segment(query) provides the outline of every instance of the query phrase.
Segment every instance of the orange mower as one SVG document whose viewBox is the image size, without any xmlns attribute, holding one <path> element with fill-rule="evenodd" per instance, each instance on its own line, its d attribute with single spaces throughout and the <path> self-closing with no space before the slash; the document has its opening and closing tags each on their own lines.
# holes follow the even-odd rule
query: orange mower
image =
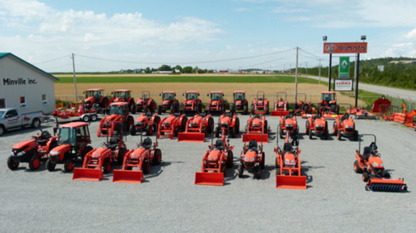
<svg viewBox="0 0 416 233">
<path fill-rule="evenodd" d="M 308 118 L 305 124 L 305 131 L 308 136 L 309 134 L 309 139 L 313 139 L 312 138 L 314 134 L 324 139 L 328 139 L 329 135 L 328 123 L 325 117 L 322 117 L 320 113 L 318 113 L 318 114 Z"/>
<path fill-rule="evenodd" d="M 206 135 L 213 132 L 214 121 L 209 112 L 204 112 L 206 113 L 195 114 L 195 116 L 188 119 L 186 123 L 186 127 L 184 132 L 179 132 L 178 135 L 178 141 L 181 142 L 199 142 L 204 143 Z"/>
<path fill-rule="evenodd" d="M 205 185 L 224 186 L 224 176 L 227 172 L 227 168 L 233 168 L 233 153 L 232 151 L 234 147 L 229 145 L 229 137 L 226 142 L 224 137 L 221 139 L 217 139 L 214 146 L 212 139 L 211 141 L 211 145 L 208 146 L 209 150 L 207 150 L 202 160 L 202 168 L 201 172 L 196 172 L 195 177 L 195 185 Z M 223 129 L 223 134 L 225 134 L 225 129 Z"/>
<path fill-rule="evenodd" d="M 134 125 L 130 126 L 130 130 L 129 131 L 131 135 L 136 135 L 136 132 L 140 131 L 141 132 L 146 131 L 146 135 L 152 135 L 155 131 L 157 134 L 158 130 L 158 126 L 160 121 L 160 117 L 156 113 L 146 112 L 147 113 L 142 113 L 136 120 Z"/>
<path fill-rule="evenodd" d="M 200 95 L 198 91 L 188 91 L 182 95 L 185 96 L 185 100 L 183 100 L 183 105 L 182 109 L 185 114 L 194 115 L 192 114 L 198 113 L 202 113 L 203 109 L 202 101 L 199 98 Z"/>
<path fill-rule="evenodd" d="M 110 106 L 109 115 L 100 120 L 99 125 L 97 132 L 97 137 L 107 136 L 112 137 L 114 136 L 114 127 L 117 125 L 113 123 L 115 122 L 119 122 L 123 124 L 125 131 L 129 130 L 133 125 L 134 127 L 134 119 L 132 115 L 130 114 L 129 110 L 129 104 L 126 102 L 114 102 L 116 103 L 111 103 Z"/>
<path fill-rule="evenodd" d="M 148 137 L 142 141 L 142 133 L 140 139 L 140 144 L 138 144 L 136 149 L 133 149 L 127 152 L 127 153 L 124 157 L 123 165 L 121 170 L 113 170 L 113 182 L 126 183 L 142 183 L 144 176 L 150 172 L 150 165 L 152 164 L 156 166 L 160 164 L 162 160 L 162 153 L 158 146 L 157 137 L 156 142 L 152 144 L 152 140 Z"/>
<path fill-rule="evenodd" d="M 135 102 L 134 97 L 131 97 L 131 90 L 124 89 L 120 89 L 110 93 L 114 96 L 110 99 L 110 103 L 117 102 L 124 102 L 128 103 L 130 112 L 133 114 L 137 113 L 136 112 L 136 106 Z"/>
<path fill-rule="evenodd" d="M 236 136 L 240 131 L 240 122 L 238 117 L 236 113 L 231 112 L 229 113 L 223 113 L 220 117 L 219 122 L 218 120 L 218 125 L 215 129 L 215 137 L 220 137 L 220 133 L 230 135 L 230 137 L 235 138 Z"/>
<path fill-rule="evenodd" d="M 282 140 L 285 136 L 285 135 L 289 135 L 291 139 L 297 139 L 299 134 L 299 126 L 297 122 L 297 118 L 291 114 L 280 118 L 280 122 L 278 128 L 279 135 Z"/>
<path fill-rule="evenodd" d="M 301 151 L 298 147 L 298 142 L 296 139 L 295 143 L 289 143 L 289 132 L 287 132 L 286 139 L 283 148 L 283 150 L 277 146 L 274 150 L 276 154 L 275 166 L 276 170 L 276 188 L 295 189 L 306 189 L 306 176 L 302 176 L 301 161 L 299 157 Z M 295 148 L 293 148 L 292 144 L 295 144 Z"/>
<path fill-rule="evenodd" d="M 355 128 L 355 123 L 348 113 L 344 113 L 346 114 L 337 118 L 336 118 L 333 124 L 333 131 L 334 135 L 336 135 L 338 140 L 342 140 L 342 137 L 346 137 L 354 140 L 357 141 L 359 136 L 358 132 Z"/>
<path fill-rule="evenodd" d="M 254 116 L 250 116 L 246 126 L 246 133 L 242 135 L 242 142 L 248 142 L 252 140 L 254 140 L 258 142 L 263 142 L 268 143 L 268 132 L 269 130 L 267 125 L 268 123 L 265 116 L 255 115 Z"/>
<path fill-rule="evenodd" d="M 157 138 L 164 137 L 168 137 L 172 140 L 174 136 L 177 137 L 179 132 L 184 132 L 186 129 L 186 124 L 188 119 L 185 114 L 180 114 L 179 112 L 175 113 L 171 112 L 169 116 L 164 118 L 159 122 L 158 129 Z"/>
<path fill-rule="evenodd" d="M 284 116 L 289 115 L 289 104 L 287 100 L 287 93 L 285 92 L 277 92 L 276 97 L 277 100 L 275 102 L 274 111 L 271 112 L 271 115 L 274 116 Z M 281 97 L 284 96 L 284 99 Z"/>
<path fill-rule="evenodd" d="M 372 136 L 374 139 L 368 147 L 364 147 L 363 153 L 361 155 L 361 140 L 359 140 L 359 147 L 356 151 L 356 160 L 354 163 L 354 171 L 357 173 L 362 173 L 362 179 L 366 184 L 365 188 L 368 192 L 369 190 L 376 191 L 407 191 L 407 186 L 404 182 L 404 178 L 399 179 L 395 180 L 391 179 L 390 174 L 385 170 L 383 161 L 381 159 L 381 154 L 377 151 L 378 148 L 376 144 L 376 136 L 372 134 L 364 134 L 358 136 L 361 138 L 364 136 Z"/>
<path fill-rule="evenodd" d="M 104 95 L 103 91 L 105 90 L 98 88 L 96 89 L 89 89 L 83 92 L 85 94 L 85 98 L 83 102 L 83 105 L 86 110 L 95 109 L 97 112 L 101 112 L 102 109 L 104 109 L 108 108 L 109 104 L 109 102 L 108 98 Z"/>
<path fill-rule="evenodd" d="M 366 110 L 362 109 L 358 107 L 354 107 L 347 110 L 347 113 L 351 115 L 355 115 L 355 119 L 372 119 L 377 120 L 378 118 L 379 117 L 370 113 Z"/>
<path fill-rule="evenodd" d="M 82 168 L 74 168 L 73 176 L 73 180 L 94 181 L 99 181 L 103 179 L 103 173 L 106 174 L 111 172 L 113 163 L 116 159 L 119 165 L 123 165 L 124 156 L 128 150 L 127 149 L 123 139 L 123 126 L 121 122 L 112 122 L 115 126 L 115 134 L 113 138 L 109 138 L 107 134 L 107 142 L 103 143 L 101 148 L 96 148 L 91 151 L 85 155 Z"/>
<path fill-rule="evenodd" d="M 254 177 L 258 179 L 260 179 L 262 174 L 262 172 L 265 166 L 265 154 L 263 151 L 263 144 L 261 140 L 261 146 L 258 146 L 258 144 L 256 140 L 251 140 L 247 146 L 245 142 L 244 144 L 242 154 L 241 152 L 240 164 L 238 168 L 238 177 L 242 179 L 243 175 L 244 169 L 248 169 L 253 171 L 254 173 Z"/>
<path fill-rule="evenodd" d="M 223 114 L 226 110 L 226 106 L 225 101 L 223 98 L 224 97 L 224 93 L 221 91 L 211 91 L 211 93 L 206 95 L 211 98 L 207 106 L 207 110 L 212 114 L 217 113 Z"/>
<path fill-rule="evenodd" d="M 158 114 L 160 115 L 168 110 L 170 110 L 171 113 L 179 112 L 179 102 L 176 98 L 176 92 L 170 91 L 165 91 L 158 95 L 161 96 L 162 96 L 162 101 L 161 105 L 158 106 Z"/>
<path fill-rule="evenodd" d="M 252 101 L 251 108 L 251 113 L 254 114 L 259 115 L 257 114 L 263 115 L 267 115 L 269 112 L 269 102 L 266 98 L 265 100 L 265 95 L 264 91 L 258 91 L 257 94 L 257 98 L 256 98 Z"/>
<path fill-rule="evenodd" d="M 137 112 L 143 112 L 141 111 L 148 112 L 152 112 L 152 113 L 156 112 L 156 103 L 150 96 L 150 92 L 146 91 L 143 91 L 142 93 L 142 97 L 137 100 L 136 106 Z"/>
<path fill-rule="evenodd" d="M 243 111 L 244 116 L 245 115 L 248 114 L 248 102 L 245 95 L 247 93 L 244 91 L 234 91 L 233 94 L 233 98 L 230 109 L 231 112 Z"/>
</svg>

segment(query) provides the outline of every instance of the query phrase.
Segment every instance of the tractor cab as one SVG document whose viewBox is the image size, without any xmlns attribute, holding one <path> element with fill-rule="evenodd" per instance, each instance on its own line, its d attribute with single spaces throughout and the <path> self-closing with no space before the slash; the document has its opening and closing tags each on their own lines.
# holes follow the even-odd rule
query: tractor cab
<svg viewBox="0 0 416 233">
<path fill-rule="evenodd" d="M 246 99 L 245 96 L 245 92 L 234 92 L 233 95 L 234 100 L 240 100 L 244 101 Z"/>
<path fill-rule="evenodd" d="M 223 92 L 211 92 L 210 95 L 211 95 L 210 98 L 211 101 L 215 101 L 222 100 L 224 95 Z"/>
<path fill-rule="evenodd" d="M 199 92 L 187 92 L 186 95 L 186 100 L 197 100 L 199 95 L 200 95 Z"/>
<path fill-rule="evenodd" d="M 145 102 L 149 101 L 150 97 L 150 92 L 146 91 L 143 91 L 142 94 L 142 98 L 144 101 Z"/>
<path fill-rule="evenodd" d="M 163 101 L 167 100 L 172 101 L 175 99 L 176 95 L 176 93 L 174 92 L 163 92 L 162 99 Z"/>
<path fill-rule="evenodd" d="M 129 112 L 129 107 L 127 103 L 112 103 L 110 106 L 109 116 L 114 114 L 122 116 L 126 116 Z"/>
<path fill-rule="evenodd" d="M 131 91 L 129 90 L 115 90 L 117 91 L 113 92 L 113 97 L 119 99 L 124 99 L 126 100 L 131 97 Z"/>
<path fill-rule="evenodd" d="M 331 103 L 331 102 L 336 100 L 336 93 L 333 91 L 326 91 L 321 93 L 321 102 L 322 100 L 323 104 L 326 104 Z"/>
<path fill-rule="evenodd" d="M 58 146 L 61 145 L 70 145 L 73 147 L 82 147 L 81 143 L 82 144 L 86 144 L 84 143 L 90 142 L 90 136 L 88 126 L 88 124 L 84 123 L 72 123 L 64 125 L 63 125 L 59 128 L 58 135 L 58 143 L 57 141 Z"/>
</svg>

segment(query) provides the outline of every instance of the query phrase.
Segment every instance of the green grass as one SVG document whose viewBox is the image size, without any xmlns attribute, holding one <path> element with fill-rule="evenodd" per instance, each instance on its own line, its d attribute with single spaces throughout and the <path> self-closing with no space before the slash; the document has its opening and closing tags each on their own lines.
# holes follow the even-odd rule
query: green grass
<svg viewBox="0 0 416 233">
<path fill-rule="evenodd" d="M 295 78 L 286 76 L 175 76 L 177 75 L 169 76 L 154 76 L 134 77 L 118 76 L 116 75 L 112 77 L 77 77 L 77 83 L 139 83 L 172 82 L 197 83 L 295 83 Z M 299 77 L 298 79 L 298 83 L 307 83 L 316 84 L 319 82 L 316 80 Z M 59 77 L 60 81 L 56 83 L 73 83 L 73 77 Z"/>
</svg>

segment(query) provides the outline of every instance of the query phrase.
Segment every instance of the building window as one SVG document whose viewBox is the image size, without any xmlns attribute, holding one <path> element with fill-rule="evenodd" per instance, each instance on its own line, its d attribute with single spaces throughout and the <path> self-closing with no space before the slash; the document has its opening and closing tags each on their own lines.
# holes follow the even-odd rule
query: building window
<svg viewBox="0 0 416 233">
<path fill-rule="evenodd" d="M 0 108 L 6 108 L 6 106 L 5 99 L 0 99 Z"/>
<path fill-rule="evenodd" d="M 42 103 L 43 105 L 47 105 L 48 104 L 47 95 L 46 94 L 42 94 Z"/>
<path fill-rule="evenodd" d="M 26 100 L 24 96 L 20 97 L 20 108 L 27 108 Z"/>
</svg>

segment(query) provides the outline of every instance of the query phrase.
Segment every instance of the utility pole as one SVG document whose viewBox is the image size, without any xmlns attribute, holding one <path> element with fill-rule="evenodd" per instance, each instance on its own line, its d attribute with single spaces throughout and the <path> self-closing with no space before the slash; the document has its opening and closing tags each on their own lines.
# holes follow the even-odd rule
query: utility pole
<svg viewBox="0 0 416 233">
<path fill-rule="evenodd" d="M 78 102 L 77 89 L 76 80 L 75 65 L 74 57 L 74 53 L 72 53 L 73 69 L 73 77 L 74 81 L 75 93 L 76 102 Z"/>
<path fill-rule="evenodd" d="M 332 64 L 332 53 L 330 53 L 329 58 L 329 65 L 328 74 L 329 72 L 328 77 L 328 91 L 331 91 L 331 80 Z"/>
<path fill-rule="evenodd" d="M 306 63 L 306 78 L 307 76 L 307 61 Z"/>
<path fill-rule="evenodd" d="M 300 48 L 296 47 L 296 66 L 295 73 L 296 81 L 295 79 L 296 84 L 295 91 L 295 103 L 297 103 L 297 99 L 298 87 L 298 49 Z"/>
<path fill-rule="evenodd" d="M 319 59 L 319 85 L 321 82 L 321 59 Z"/>
</svg>

